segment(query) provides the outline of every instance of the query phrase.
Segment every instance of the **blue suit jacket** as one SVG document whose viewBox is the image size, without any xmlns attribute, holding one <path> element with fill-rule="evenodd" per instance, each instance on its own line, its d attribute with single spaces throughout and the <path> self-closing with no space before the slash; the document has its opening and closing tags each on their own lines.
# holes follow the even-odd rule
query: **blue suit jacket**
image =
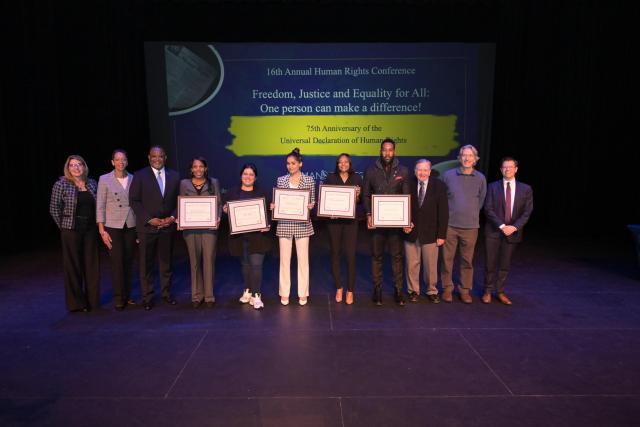
<svg viewBox="0 0 640 427">
<path fill-rule="evenodd" d="M 156 177 L 150 166 L 140 170 L 135 173 L 129 189 L 129 201 L 136 217 L 136 228 L 138 232 L 151 233 L 155 233 L 159 231 L 148 223 L 151 218 L 164 218 L 176 215 L 177 197 L 179 193 L 180 179 L 178 173 L 165 167 L 165 189 L 164 198 L 161 192 Z M 175 223 L 162 231 L 175 231 Z"/>
<path fill-rule="evenodd" d="M 513 202 L 513 208 L 510 223 L 505 224 L 505 198 L 502 178 L 489 184 L 484 206 L 484 210 L 486 218 L 485 231 L 486 236 L 492 238 L 503 236 L 511 243 L 516 243 L 521 241 L 523 237 L 523 228 L 528 221 L 533 209 L 533 189 L 528 185 L 516 180 L 515 196 Z M 504 236 L 499 226 L 503 224 L 515 226 L 518 230 L 510 236 Z"/>
</svg>

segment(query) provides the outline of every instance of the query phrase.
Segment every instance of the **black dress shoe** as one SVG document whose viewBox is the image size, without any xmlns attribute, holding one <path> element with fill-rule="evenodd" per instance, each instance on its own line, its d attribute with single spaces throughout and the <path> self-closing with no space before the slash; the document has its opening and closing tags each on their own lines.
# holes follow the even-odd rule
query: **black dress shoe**
<svg viewBox="0 0 640 427">
<path fill-rule="evenodd" d="M 150 311 L 152 308 L 153 307 L 151 303 L 150 302 L 148 303 L 144 303 L 144 305 L 143 306 L 145 311 Z"/>
<path fill-rule="evenodd" d="M 400 306 L 404 306 L 405 304 L 405 300 L 401 290 L 397 289 L 394 292 L 394 297 L 396 304 L 398 304 Z"/>
<path fill-rule="evenodd" d="M 123 311 L 125 307 L 126 306 L 120 305 L 116 305 L 115 308 L 116 311 Z"/>
<path fill-rule="evenodd" d="M 418 293 L 414 292 L 415 291 L 410 291 L 409 296 L 409 301 L 412 302 L 418 302 L 419 297 Z"/>
<path fill-rule="evenodd" d="M 372 297 L 373 301 L 377 306 L 382 306 L 382 292 L 381 288 L 376 288 L 374 289 L 373 298 Z"/>
<path fill-rule="evenodd" d="M 128 299 L 127 301 L 127 305 L 136 305 L 136 304 L 135 300 L 131 299 Z"/>
<path fill-rule="evenodd" d="M 436 304 L 440 303 L 440 299 L 438 295 L 436 294 L 432 294 L 434 295 L 427 295 L 428 300 L 432 303 Z"/>
<path fill-rule="evenodd" d="M 176 305 L 177 303 L 177 302 L 173 297 L 169 296 L 168 297 L 164 297 L 162 298 L 165 303 L 172 305 Z"/>
</svg>

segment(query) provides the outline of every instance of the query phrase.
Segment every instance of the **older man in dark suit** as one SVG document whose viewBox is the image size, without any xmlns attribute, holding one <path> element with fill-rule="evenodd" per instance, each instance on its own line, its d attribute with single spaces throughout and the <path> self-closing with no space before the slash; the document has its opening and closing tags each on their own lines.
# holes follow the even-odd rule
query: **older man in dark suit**
<svg viewBox="0 0 640 427">
<path fill-rule="evenodd" d="M 410 180 L 409 187 L 411 198 L 411 210 L 412 226 L 404 229 L 406 234 L 404 243 L 407 275 L 406 276 L 410 302 L 417 302 L 420 293 L 419 284 L 421 263 L 423 268 L 423 276 L 427 289 L 426 294 L 431 303 L 440 303 L 437 288 L 437 274 L 438 248 L 445 243 L 448 221 L 448 201 L 446 185 L 436 178 L 430 178 L 431 170 L 431 162 L 426 159 L 419 159 L 416 163 L 414 171 L 416 179 Z"/>
<path fill-rule="evenodd" d="M 511 157 L 504 157 L 501 162 L 501 171 L 503 179 L 491 183 L 488 187 L 484 208 L 486 218 L 485 231 L 486 259 L 485 290 L 481 301 L 487 304 L 491 302 L 493 292 L 495 292 L 498 300 L 504 304 L 511 305 L 511 301 L 504 292 L 505 283 L 509 270 L 512 256 L 517 244 L 523 240 L 523 228 L 528 221 L 533 209 L 533 192 L 530 186 L 515 179 L 518 168 L 518 161 Z"/>
<path fill-rule="evenodd" d="M 148 157 L 150 166 L 135 173 L 129 192 L 130 204 L 136 215 L 136 227 L 140 244 L 139 248 L 140 260 L 140 274 L 143 302 L 145 310 L 151 310 L 154 290 L 152 273 L 155 256 L 158 258 L 162 300 L 171 305 L 175 305 L 176 301 L 170 294 L 172 273 L 171 262 L 176 228 L 175 221 L 177 198 L 179 191 L 180 180 L 178 173 L 165 167 L 167 157 L 163 148 L 155 145 L 150 150 Z"/>
</svg>

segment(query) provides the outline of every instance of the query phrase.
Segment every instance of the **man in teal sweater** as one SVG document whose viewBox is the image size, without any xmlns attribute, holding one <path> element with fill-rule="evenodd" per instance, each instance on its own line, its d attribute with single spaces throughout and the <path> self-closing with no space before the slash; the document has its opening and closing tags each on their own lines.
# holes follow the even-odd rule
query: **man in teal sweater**
<svg viewBox="0 0 640 427">
<path fill-rule="evenodd" d="M 479 159 L 477 149 L 471 145 L 466 145 L 460 148 L 458 159 L 462 166 L 447 171 L 441 176 L 447 187 L 449 214 L 449 220 L 446 239 L 443 250 L 443 264 L 441 274 L 441 278 L 443 289 L 442 300 L 451 303 L 454 286 L 453 281 L 453 267 L 455 255 L 458 248 L 460 253 L 460 280 L 459 291 L 461 301 L 467 304 L 472 303 L 471 291 L 473 283 L 473 257 L 479 229 L 479 213 L 484 203 L 487 189 L 486 177 L 474 168 Z"/>
</svg>

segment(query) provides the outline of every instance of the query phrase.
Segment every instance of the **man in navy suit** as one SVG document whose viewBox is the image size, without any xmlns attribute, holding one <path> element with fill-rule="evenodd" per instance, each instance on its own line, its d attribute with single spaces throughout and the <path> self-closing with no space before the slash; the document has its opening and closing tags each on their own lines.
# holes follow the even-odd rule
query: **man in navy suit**
<svg viewBox="0 0 640 427">
<path fill-rule="evenodd" d="M 411 198 L 411 226 L 404 229 L 406 234 L 404 243 L 407 275 L 406 276 L 410 302 L 417 302 L 419 297 L 420 267 L 423 266 L 423 276 L 427 288 L 426 292 L 428 300 L 432 303 L 440 303 L 437 288 L 437 272 L 438 250 L 445 242 L 449 215 L 447 189 L 445 184 L 436 178 L 430 177 L 431 171 L 431 162 L 426 159 L 420 159 L 416 162 L 414 171 L 416 179 L 410 180 L 409 187 Z"/>
<path fill-rule="evenodd" d="M 487 304 L 491 302 L 493 292 L 495 292 L 498 300 L 504 304 L 511 305 L 511 301 L 504 292 L 505 283 L 509 270 L 512 256 L 517 244 L 523 240 L 523 228 L 528 221 L 533 209 L 533 192 L 530 186 L 515 179 L 518 168 L 518 161 L 511 157 L 504 157 L 501 162 L 502 179 L 489 184 L 484 209 L 486 218 L 485 231 L 486 257 L 485 291 L 481 300 Z"/>
<path fill-rule="evenodd" d="M 165 167 L 166 159 L 166 154 L 163 148 L 158 146 L 152 146 L 148 156 L 150 166 L 135 173 L 129 192 L 130 205 L 136 216 L 136 227 L 139 241 L 140 267 L 140 274 L 143 302 L 145 310 L 151 310 L 154 290 L 154 280 L 153 273 L 154 257 L 158 260 L 162 299 L 167 303 L 174 306 L 177 302 L 170 294 L 172 273 L 171 262 L 173 251 L 174 237 L 176 229 L 175 220 L 177 199 L 180 181 L 178 173 Z"/>
</svg>

